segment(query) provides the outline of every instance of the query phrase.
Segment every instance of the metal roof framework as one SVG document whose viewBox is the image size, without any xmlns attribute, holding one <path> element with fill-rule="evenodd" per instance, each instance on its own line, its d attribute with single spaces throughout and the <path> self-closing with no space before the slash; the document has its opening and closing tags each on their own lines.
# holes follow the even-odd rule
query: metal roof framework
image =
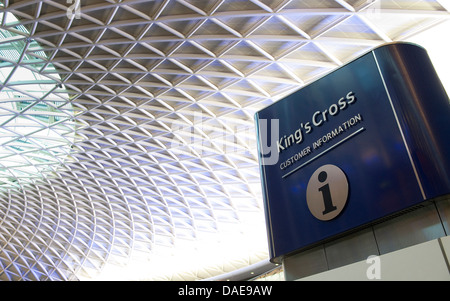
<svg viewBox="0 0 450 301">
<path fill-rule="evenodd" d="M 448 20 L 450 16 L 448 4 L 441 0 L 248 0 L 171 0 L 13 1 L 4 0 L 0 6 L 0 29 L 12 35 L 0 41 L 0 48 L 10 45 L 12 39 L 26 43 L 19 58 L 6 64 L 34 69 L 39 75 L 52 81 L 55 88 L 45 95 L 33 96 L 36 103 L 47 102 L 50 96 L 68 100 L 72 107 L 66 122 L 74 122 L 76 126 L 66 127 L 74 137 L 64 158 L 58 160 L 58 167 L 42 170 L 26 179 L 16 178 L 13 186 L 0 187 L 0 280 L 74 280 L 95 279 L 126 280 L 189 280 L 206 279 L 260 262 L 268 256 L 253 118 L 255 112 L 380 44 L 403 40 Z M 24 84 L 19 81 L 1 85 L 16 88 Z M 7 22 L 7 14 L 13 14 L 19 22 Z"/>
</svg>

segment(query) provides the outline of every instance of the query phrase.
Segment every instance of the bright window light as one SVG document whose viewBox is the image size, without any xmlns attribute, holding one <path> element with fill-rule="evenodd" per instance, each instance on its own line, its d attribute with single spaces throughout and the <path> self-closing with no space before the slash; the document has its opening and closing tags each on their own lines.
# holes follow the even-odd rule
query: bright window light
<svg viewBox="0 0 450 301">
<path fill-rule="evenodd" d="M 74 140 L 75 124 L 73 120 L 73 109 L 66 91 L 58 82 L 59 78 L 54 78 L 55 74 L 53 65 L 47 63 L 45 54 L 37 43 L 27 37 L 29 33 L 25 27 L 10 13 L 0 13 L 0 22 L 5 22 L 7 30 L 0 29 L 0 174 L 0 190 L 18 187 L 37 178 L 41 178 L 44 171 L 52 170 L 57 166 L 59 166 L 69 153 Z"/>
<path fill-rule="evenodd" d="M 448 55 L 450 48 L 450 39 L 444 38 L 450 30 L 450 21 L 447 20 L 408 39 L 408 41 L 420 45 L 426 49 L 437 73 L 448 95 L 450 95 L 450 59 Z"/>
</svg>

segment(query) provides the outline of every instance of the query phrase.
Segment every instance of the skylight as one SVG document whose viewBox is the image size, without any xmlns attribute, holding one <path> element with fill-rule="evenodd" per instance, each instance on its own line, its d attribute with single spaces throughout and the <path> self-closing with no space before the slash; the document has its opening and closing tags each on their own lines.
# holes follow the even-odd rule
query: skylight
<svg viewBox="0 0 450 301">
<path fill-rule="evenodd" d="M 16 17 L 10 13 L 2 12 L 0 16 L 0 20 L 8 30 L 0 29 L 0 173 L 0 189 L 6 189 L 19 186 L 34 179 L 42 177 L 43 172 L 60 165 L 70 151 L 74 138 L 73 108 L 69 101 L 68 94 L 55 78 L 45 75 L 49 73 L 55 74 L 54 67 L 46 61 L 46 55 L 37 42 L 28 38 L 29 33 L 25 27 L 19 23 Z"/>
</svg>

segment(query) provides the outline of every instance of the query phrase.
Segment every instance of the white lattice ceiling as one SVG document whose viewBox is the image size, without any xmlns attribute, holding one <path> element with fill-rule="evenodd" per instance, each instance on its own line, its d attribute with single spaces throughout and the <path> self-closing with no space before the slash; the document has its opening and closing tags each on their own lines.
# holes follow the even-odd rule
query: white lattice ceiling
<svg viewBox="0 0 450 301">
<path fill-rule="evenodd" d="M 64 126 L 65 147 L 58 149 L 58 158 L 49 169 L 35 168 L 26 175 L 17 176 L 16 165 L 2 165 L 0 172 L 7 172 L 9 184 L 0 187 L 0 278 L 12 280 L 154 279 L 187 280 L 208 278 L 264 260 L 268 255 L 253 122 L 255 112 L 320 76 L 382 43 L 403 40 L 449 19 L 448 2 L 443 0 L 295 0 L 154 0 L 109 0 L 75 1 L 4 1 L 0 9 L 0 27 L 2 31 L 0 69 L 7 75 L 2 78 L 1 92 L 23 96 L 33 103 L 27 110 L 45 104 L 53 110 L 44 109 L 40 116 L 59 116 L 58 122 L 39 122 L 39 131 Z M 45 165 L 31 160 L 51 148 L 33 139 L 35 147 L 28 151 L 15 150 L 14 155 L 21 156 L 34 167 Z M 21 68 L 33 71 L 39 86 L 40 94 L 29 93 L 25 80 L 8 75 Z M 10 126 L 16 140 L 35 138 Z M 31 119 L 26 112 L 9 108 L 8 115 Z M 0 103 L 24 103 L 2 96 Z M 2 147 L 11 153 L 11 145 L 0 140 Z M 14 57 L 5 57 L 12 48 L 19 54 Z"/>
</svg>

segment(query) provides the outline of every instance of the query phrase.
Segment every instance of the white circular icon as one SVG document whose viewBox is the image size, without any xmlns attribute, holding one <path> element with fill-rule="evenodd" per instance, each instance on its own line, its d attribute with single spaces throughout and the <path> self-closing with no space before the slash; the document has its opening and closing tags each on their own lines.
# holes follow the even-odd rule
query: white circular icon
<svg viewBox="0 0 450 301">
<path fill-rule="evenodd" d="M 308 207 L 313 216 L 320 220 L 325 221 L 333 219 L 341 213 L 345 206 L 348 198 L 349 186 L 345 173 L 337 166 L 328 164 L 320 167 L 314 172 L 309 180 L 306 192 L 306 198 Z"/>
</svg>

